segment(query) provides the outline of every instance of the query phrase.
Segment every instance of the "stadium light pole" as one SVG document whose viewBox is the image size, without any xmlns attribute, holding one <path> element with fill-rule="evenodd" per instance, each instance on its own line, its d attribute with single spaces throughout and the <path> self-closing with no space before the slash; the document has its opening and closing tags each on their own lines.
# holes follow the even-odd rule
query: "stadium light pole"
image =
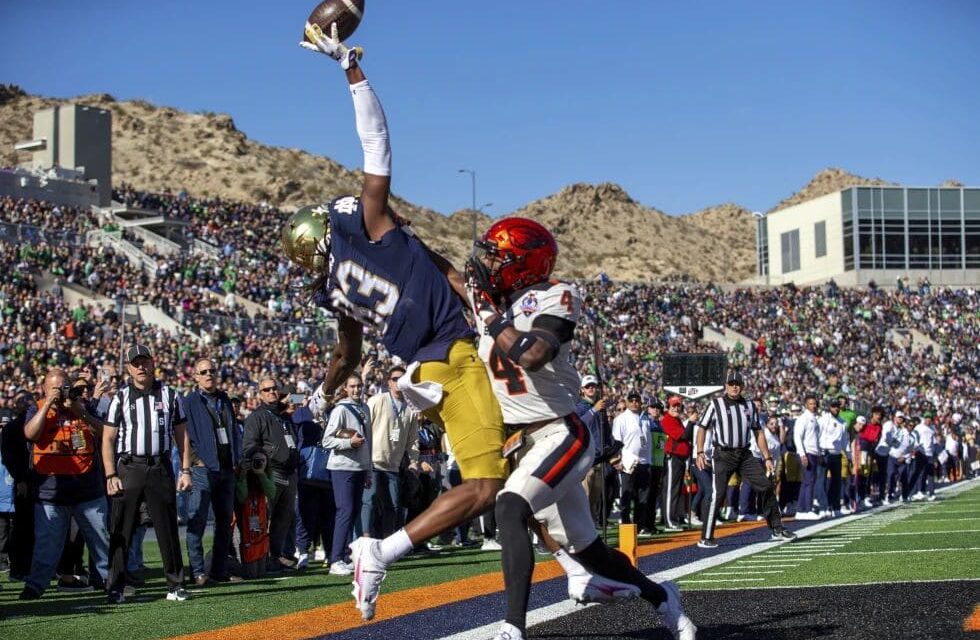
<svg viewBox="0 0 980 640">
<path fill-rule="evenodd" d="M 471 200 L 472 222 L 472 238 L 475 243 L 477 236 L 477 218 L 476 195 L 476 174 L 475 170 L 469 169 L 458 169 L 458 173 L 466 173 L 470 175 L 471 179 Z"/>
</svg>

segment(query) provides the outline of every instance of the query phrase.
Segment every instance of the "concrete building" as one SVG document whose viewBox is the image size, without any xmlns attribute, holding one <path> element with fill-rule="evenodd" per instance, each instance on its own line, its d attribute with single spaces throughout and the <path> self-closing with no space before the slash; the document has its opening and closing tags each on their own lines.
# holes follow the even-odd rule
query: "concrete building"
<svg viewBox="0 0 980 640">
<path fill-rule="evenodd" d="M 15 144 L 16 150 L 32 152 L 31 162 L 13 170 L 4 171 L 0 177 L 0 193 L 20 198 L 31 198 L 75 206 L 108 206 L 111 202 L 112 177 L 111 146 L 111 111 L 75 104 L 66 104 L 41 110 L 34 114 L 33 127 L 33 139 Z"/>
<path fill-rule="evenodd" d="M 920 277 L 928 277 L 933 284 L 980 286 L 980 188 L 958 187 L 877 187 L 853 187 L 770 213 L 757 220 L 757 273 L 759 281 L 771 284 L 810 284 L 824 282 L 832 278 L 840 285 L 867 285 L 871 280 L 881 285 L 894 285 L 900 276 L 910 278 L 913 283 Z"/>
</svg>

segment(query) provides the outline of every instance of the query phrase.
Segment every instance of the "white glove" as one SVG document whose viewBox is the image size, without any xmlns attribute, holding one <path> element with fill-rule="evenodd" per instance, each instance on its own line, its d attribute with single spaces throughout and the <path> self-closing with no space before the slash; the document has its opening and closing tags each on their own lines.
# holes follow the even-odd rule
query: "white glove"
<svg viewBox="0 0 980 640">
<path fill-rule="evenodd" d="M 300 46 L 311 51 L 322 53 L 338 61 L 343 69 L 347 70 L 356 65 L 357 61 L 363 56 L 363 49 L 359 47 L 349 48 L 338 39 L 337 23 L 332 23 L 330 36 L 326 36 L 318 25 L 307 22 L 305 26 L 305 33 L 310 42 L 305 40 L 300 42 Z"/>
<path fill-rule="evenodd" d="M 317 386 L 317 388 L 309 398 L 308 407 L 315 417 L 320 418 L 329 408 L 330 404 L 328 399 L 324 393 L 322 384 Z"/>
</svg>

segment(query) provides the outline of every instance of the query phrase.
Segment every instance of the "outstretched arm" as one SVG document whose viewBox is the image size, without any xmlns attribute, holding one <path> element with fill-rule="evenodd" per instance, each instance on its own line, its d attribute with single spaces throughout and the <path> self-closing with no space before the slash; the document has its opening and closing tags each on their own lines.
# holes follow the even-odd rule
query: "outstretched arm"
<svg viewBox="0 0 980 640">
<path fill-rule="evenodd" d="M 377 97 L 358 64 L 362 52 L 361 48 L 348 48 L 338 39 L 336 25 L 332 25 L 329 37 L 308 23 L 305 29 L 310 42 L 299 43 L 302 47 L 323 53 L 338 61 L 345 71 L 354 105 L 356 129 L 364 152 L 364 178 L 361 195 L 365 228 L 370 238 L 376 241 L 396 225 L 389 212 L 388 205 L 391 177 L 391 153 L 385 114 Z"/>
<path fill-rule="evenodd" d="M 378 99 L 357 63 L 346 71 L 354 106 L 356 126 L 364 154 L 364 178 L 361 195 L 365 228 L 370 238 L 376 241 L 396 225 L 388 210 L 388 199 L 391 181 L 391 153 L 385 114 Z"/>
</svg>

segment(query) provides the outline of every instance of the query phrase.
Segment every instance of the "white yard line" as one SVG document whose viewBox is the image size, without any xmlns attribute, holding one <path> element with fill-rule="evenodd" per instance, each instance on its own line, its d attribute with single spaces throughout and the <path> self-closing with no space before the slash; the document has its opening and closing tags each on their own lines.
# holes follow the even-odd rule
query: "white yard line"
<svg viewBox="0 0 980 640">
<path fill-rule="evenodd" d="M 745 569 L 747 570 L 735 571 L 729 571 L 707 572 L 701 574 L 707 576 L 730 575 L 751 575 L 774 574 L 779 574 L 785 572 L 782 570 L 766 570 L 758 571 Z"/>
<path fill-rule="evenodd" d="M 820 553 L 815 555 L 822 556 L 855 555 L 901 554 L 916 553 L 950 552 L 953 551 L 980 551 L 980 547 L 953 547 L 949 548 L 925 549 L 892 550 L 878 551 L 854 551 L 848 552 Z"/>
<path fill-rule="evenodd" d="M 969 517 L 947 518 L 927 518 L 921 517 L 917 518 L 916 522 L 923 522 L 921 523 L 930 522 L 946 522 L 967 521 L 971 521 L 980 520 L 980 516 L 975 517 Z"/>
<path fill-rule="evenodd" d="M 777 590 L 800 589 L 835 589 L 843 587 L 857 587 L 879 585 L 886 585 L 900 583 L 897 581 L 873 581 L 871 582 L 839 583 L 816 585 L 775 585 L 753 586 L 752 589 Z M 960 582 L 980 582 L 980 578 L 952 578 L 948 579 L 937 579 L 917 580 L 913 582 L 900 582 L 903 584 L 913 584 L 917 585 L 922 584 Z M 733 587 L 732 589 L 713 589 L 712 592 L 720 592 L 731 591 L 741 589 Z"/>
<path fill-rule="evenodd" d="M 683 584 L 706 583 L 744 582 L 766 581 L 766 578 L 733 578 L 731 579 L 698 579 L 694 580 L 684 579 L 680 581 Z"/>
<path fill-rule="evenodd" d="M 953 533 L 980 533 L 980 529 L 961 529 L 959 530 L 935 531 L 922 531 L 900 532 L 886 532 L 874 534 L 877 536 L 897 536 L 920 535 L 943 535 Z"/>
<path fill-rule="evenodd" d="M 966 513 L 975 514 L 980 513 L 980 507 L 975 509 L 955 510 L 954 509 L 942 510 L 942 514 L 959 514 Z M 921 514 L 925 516 L 933 514 L 933 510 L 926 510 Z"/>
</svg>

